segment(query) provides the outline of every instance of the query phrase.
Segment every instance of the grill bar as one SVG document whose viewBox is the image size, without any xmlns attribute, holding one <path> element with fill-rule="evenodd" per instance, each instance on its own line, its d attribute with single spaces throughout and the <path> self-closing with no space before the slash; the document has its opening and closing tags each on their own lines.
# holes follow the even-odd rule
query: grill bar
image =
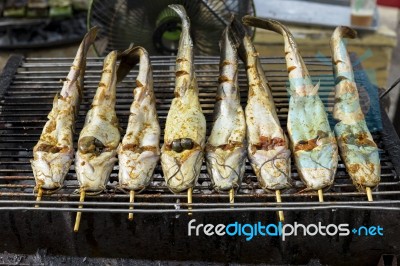
<svg viewBox="0 0 400 266">
<path fill-rule="evenodd" d="M 136 213 L 187 213 L 187 204 L 179 202 L 187 199 L 187 194 L 172 194 L 165 185 L 160 166 L 156 167 L 153 183 L 142 193 L 134 196 L 139 200 L 132 204 L 127 203 L 130 195 L 118 187 L 117 180 L 118 165 L 114 168 L 106 191 L 98 195 L 87 195 L 88 202 L 79 203 L 79 195 L 75 191 L 79 188 L 73 165 L 66 179 L 65 186 L 59 191 L 50 195 L 43 195 L 39 208 L 34 208 L 36 195 L 33 193 L 35 184 L 29 161 L 32 156 L 32 149 L 40 135 L 52 106 L 53 96 L 61 90 L 60 80 L 65 79 L 74 58 L 30 58 L 12 57 L 5 69 L 8 79 L 1 79 L 0 94 L 0 210 L 20 211 L 25 210 L 73 212 L 78 210 L 77 205 L 83 206 L 82 212 L 91 212 L 130 213 L 128 207 L 133 206 Z M 299 179 L 296 168 L 292 165 L 293 188 L 282 192 L 283 203 L 275 203 L 275 194 L 265 192 L 260 188 L 249 164 L 247 164 L 243 183 L 237 195 L 234 205 L 228 204 L 229 195 L 214 192 L 204 164 L 199 179 L 193 193 L 192 212 L 247 212 L 251 211 L 302 210 L 348 209 L 396 211 L 400 210 L 400 182 L 396 163 L 392 158 L 393 150 L 387 142 L 391 128 L 386 126 L 384 132 L 374 132 L 374 138 L 380 149 L 382 167 L 381 184 L 373 193 L 375 201 L 370 203 L 364 193 L 356 191 L 341 161 L 339 164 L 335 182 L 329 190 L 324 192 L 326 202 L 319 204 L 317 193 L 312 191 L 303 192 L 304 185 Z M 162 130 L 173 96 L 175 58 L 166 56 L 151 57 L 154 75 L 154 86 L 160 123 Z M 200 92 L 200 101 L 207 120 L 208 133 L 210 132 L 215 94 L 218 85 L 219 57 L 196 57 L 195 61 Z M 288 108 L 287 73 L 283 56 L 261 59 L 267 78 L 271 84 L 278 115 L 285 129 Z M 329 113 L 333 109 L 334 85 L 330 58 L 304 57 L 314 83 L 320 81 L 320 95 Z M 82 126 L 99 81 L 103 60 L 98 58 L 88 58 L 84 94 L 76 127 L 75 143 Z M 116 110 L 122 129 L 126 128 L 137 72 L 136 67 L 117 88 L 117 99 Z M 240 64 L 239 81 L 243 107 L 247 100 L 247 80 L 244 68 Z"/>
</svg>

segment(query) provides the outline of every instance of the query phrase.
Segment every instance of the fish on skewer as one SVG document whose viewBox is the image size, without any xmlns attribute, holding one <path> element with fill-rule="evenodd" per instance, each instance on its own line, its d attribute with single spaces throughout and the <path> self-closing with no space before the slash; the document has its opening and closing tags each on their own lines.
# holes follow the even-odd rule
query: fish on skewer
<svg viewBox="0 0 400 266">
<path fill-rule="evenodd" d="M 179 47 L 176 62 L 176 76 L 175 89 L 174 93 L 175 97 L 172 101 L 170 109 L 167 116 L 164 137 L 164 143 L 161 150 L 161 163 L 166 183 L 168 187 L 172 192 L 177 193 L 187 190 L 188 194 L 188 202 L 191 202 L 192 189 L 197 181 L 201 168 L 203 159 L 206 136 L 206 121 L 199 102 L 197 80 L 194 72 L 193 55 L 193 43 L 190 34 L 190 21 L 183 6 L 179 5 L 168 5 L 180 16 L 182 23 L 182 30 L 179 43 Z"/>
<path fill-rule="evenodd" d="M 108 54 L 104 60 L 101 79 L 92 103 L 91 108 L 88 112 L 85 121 L 84 126 L 80 134 L 78 142 L 78 150 L 76 154 L 75 169 L 80 187 L 80 202 L 84 201 L 86 192 L 97 194 L 105 190 L 111 172 L 116 161 L 117 149 L 120 142 L 120 130 L 118 120 L 115 109 L 116 99 L 116 84 L 121 81 L 135 64 L 135 60 L 132 60 L 133 49 L 124 52 L 118 56 L 117 51 L 113 51 Z M 78 232 L 81 216 L 81 212 L 77 212 L 74 231 Z M 117 59 L 121 60 L 117 69 Z M 78 208 L 82 208 L 81 204 Z"/>
<path fill-rule="evenodd" d="M 219 85 L 217 90 L 216 103 L 214 109 L 214 121 L 212 129 L 206 145 L 206 158 L 207 170 L 212 181 L 214 189 L 218 191 L 237 190 L 241 184 L 245 169 L 246 147 L 246 126 L 243 108 L 240 104 L 240 97 L 238 83 L 238 64 L 236 47 L 229 36 L 229 25 L 224 31 L 220 43 L 221 55 Z"/>
<path fill-rule="evenodd" d="M 112 51 L 105 57 L 101 79 L 92 103 L 91 108 L 87 114 L 84 125 L 79 137 L 75 163 L 75 169 L 81 190 L 92 192 L 100 192 L 104 190 L 110 174 L 116 161 L 117 150 L 120 140 L 120 135 L 118 119 L 115 110 L 116 94 L 117 72 L 117 51 Z"/>
<path fill-rule="evenodd" d="M 116 93 L 117 73 L 116 62 L 117 64 L 117 51 L 113 51 L 108 54 L 104 60 L 103 69 L 101 79 L 92 103 L 91 108 L 87 113 L 84 125 L 79 137 L 78 144 L 78 150 L 76 154 L 75 165 L 75 169 L 80 187 L 80 202 L 83 202 L 87 191 L 96 194 L 101 193 L 105 188 L 114 165 L 117 160 L 116 156 L 117 154 L 116 150 L 120 141 L 119 125 L 115 110 Z M 81 218 L 81 212 L 77 212 L 74 228 L 74 232 L 78 232 Z M 81 208 L 84 206 L 80 205 L 77 207 Z"/>
<path fill-rule="evenodd" d="M 154 170 L 158 162 L 160 155 L 160 128 L 155 103 L 156 105 L 153 87 L 152 71 L 148 54 L 146 50 L 142 47 L 134 47 L 124 52 L 124 55 L 130 57 L 130 65 L 126 70 L 133 68 L 136 64 L 140 62 L 139 72 L 135 82 L 137 86 L 134 90 L 134 99 L 130 108 L 130 114 L 126 133 L 117 149 L 119 164 L 119 187 L 130 190 L 130 202 L 134 202 L 134 195 L 135 191 L 140 192 L 148 186 L 152 179 Z M 120 63 L 117 75 L 121 72 L 124 63 Z M 133 220 L 133 213 L 129 213 L 129 219 Z"/>
<path fill-rule="evenodd" d="M 83 83 L 86 64 L 86 56 L 89 49 L 95 40 L 98 28 L 95 27 L 90 29 L 83 39 L 80 45 L 70 70 L 63 84 L 60 94 L 55 96 L 52 109 L 48 116 L 48 120 L 45 125 L 39 140 L 33 149 L 33 157 L 31 164 L 36 183 L 36 187 L 40 192 L 43 188 L 49 192 L 58 189 L 62 187 L 66 176 L 72 163 L 74 154 L 73 141 L 73 135 L 75 128 L 75 121 L 78 113 L 83 91 Z"/>
<path fill-rule="evenodd" d="M 353 71 L 351 63 L 343 38 L 356 38 L 356 33 L 352 28 L 341 26 L 335 29 L 330 42 L 332 54 L 332 58 L 335 82 L 335 103 L 333 112 L 333 116 L 338 122 L 334 128 L 339 148 L 340 155 L 344 162 L 347 171 L 358 190 L 364 191 L 377 186 L 380 181 L 380 169 L 381 169 L 378 149 L 365 122 L 364 115 L 361 109 L 357 87 L 355 83 Z"/>
<path fill-rule="evenodd" d="M 153 173 L 160 156 L 160 150 L 159 146 L 160 138 L 160 128 L 156 111 L 152 72 L 148 54 L 144 48 L 140 47 L 136 47 L 127 51 L 135 62 L 134 64 L 140 63 L 139 73 L 136 79 L 137 86 L 134 90 L 134 99 L 130 108 L 130 114 L 126 133 L 117 151 L 119 160 L 119 185 L 123 188 L 131 190 L 140 191 L 147 187 L 151 181 Z"/>
<path fill-rule="evenodd" d="M 244 26 L 237 21 L 233 20 L 232 25 L 232 32 L 240 51 L 240 54 L 246 66 L 249 85 L 249 90 L 247 104 L 245 110 L 246 123 L 247 127 L 248 156 L 254 171 L 261 187 L 266 190 L 279 190 L 287 188 L 291 186 L 290 168 L 291 164 L 289 142 L 280 124 L 273 98 L 270 86 L 266 78 L 257 52 L 249 36 L 246 34 Z"/>
<path fill-rule="evenodd" d="M 257 52 L 243 25 L 238 21 L 234 19 L 232 22 L 232 34 L 236 42 L 236 46 L 239 47 L 240 55 L 245 64 L 247 71 L 249 90 L 247 104 L 245 110 L 245 114 L 247 129 L 248 157 L 255 173 L 260 187 L 267 191 L 274 191 L 276 195 L 276 201 L 281 203 L 281 190 L 291 187 L 291 162 L 289 145 L 289 141 L 280 124 L 270 86 L 263 69 Z M 285 221 L 283 211 L 278 211 L 278 215 L 281 222 Z"/>
<path fill-rule="evenodd" d="M 306 186 L 306 190 L 319 190 L 320 201 L 323 201 L 322 194 L 322 189 L 328 188 L 333 184 L 338 162 L 338 150 L 335 137 L 330 127 L 324 106 L 318 94 L 319 84 L 313 85 L 309 73 L 299 52 L 293 36 L 287 28 L 277 21 L 268 19 L 261 19 L 249 16 L 245 16 L 243 19 L 244 24 L 270 30 L 283 35 L 285 46 L 285 56 L 289 78 L 290 87 L 289 91 L 290 97 L 287 127 L 298 172 L 300 177 Z"/>
</svg>

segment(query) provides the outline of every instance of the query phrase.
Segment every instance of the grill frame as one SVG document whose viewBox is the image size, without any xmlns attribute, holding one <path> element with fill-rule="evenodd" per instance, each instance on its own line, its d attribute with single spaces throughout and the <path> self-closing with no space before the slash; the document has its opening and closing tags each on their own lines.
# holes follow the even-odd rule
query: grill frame
<svg viewBox="0 0 400 266">
<path fill-rule="evenodd" d="M 32 192 L 34 182 L 28 161 L 31 155 L 31 149 L 39 137 L 52 103 L 52 99 L 62 86 L 54 80 L 66 77 L 73 58 L 24 58 L 18 55 L 12 55 L 6 65 L 0 80 L 0 158 L 17 159 L 24 161 L 5 161 L 0 164 L 0 210 L 28 210 L 77 212 L 79 195 L 72 190 L 78 188 L 71 171 L 66 180 L 70 183 L 64 191 L 43 197 L 39 208 L 34 208 L 35 196 Z M 333 190 L 351 190 L 343 192 L 328 192 L 324 194 L 327 202 L 321 203 L 317 202 L 317 192 L 297 193 L 300 189 L 292 190 L 282 194 L 283 204 L 274 203 L 275 195 L 257 189 L 254 174 L 244 178 L 244 185 L 235 197 L 236 203 L 232 205 L 228 204 L 228 195 L 216 193 L 209 188 L 210 183 L 206 176 L 204 164 L 202 170 L 203 176 L 198 180 L 205 185 L 195 187 L 193 195 L 194 201 L 192 212 L 242 212 L 283 210 L 290 211 L 297 211 L 313 209 L 348 209 L 400 211 L 400 183 L 399 179 L 400 167 L 400 142 L 385 112 L 381 110 L 383 125 L 383 131 L 373 135 L 383 153 L 382 169 L 384 181 L 373 194 L 376 202 L 368 203 L 365 194 L 351 189 L 351 182 L 340 176 L 333 186 Z M 129 194 L 122 192 L 115 187 L 116 173 L 115 167 L 111 179 L 114 185 L 110 185 L 105 193 L 95 196 L 87 196 L 88 202 L 80 203 L 84 208 L 78 210 L 83 212 L 93 212 L 128 213 L 128 206 L 134 206 L 136 213 L 178 213 L 187 212 L 188 204 L 179 201 L 186 199 L 186 194 L 173 194 L 161 186 L 163 179 L 158 173 L 150 188 L 135 196 L 140 202 L 128 204 Z M 211 126 L 212 108 L 218 76 L 219 57 L 203 57 L 196 57 L 195 63 L 198 69 L 197 75 L 199 80 L 200 98 L 208 123 L 208 134 Z M 153 66 L 158 111 L 162 129 L 168 109 L 168 99 L 159 95 L 169 94 L 173 96 L 175 57 L 156 56 L 151 58 Z M 287 110 L 287 95 L 284 88 L 287 83 L 287 74 L 282 57 L 262 58 L 265 68 L 267 77 L 271 84 L 281 123 L 285 129 L 285 110 Z M 317 73 L 321 82 L 320 95 L 330 109 L 333 105 L 332 94 L 329 90 L 333 88 L 332 70 L 330 58 L 322 58 L 305 57 L 305 61 L 315 82 Z M 77 134 L 82 125 L 85 114 L 84 109 L 89 106 L 100 78 L 102 59 L 88 58 L 87 71 L 85 77 L 85 92 L 78 120 Z M 122 126 L 125 127 L 132 98 L 133 81 L 137 73 L 137 68 L 128 75 L 128 81 L 117 88 L 117 113 Z M 241 65 L 239 75 L 242 103 L 245 104 L 247 83 L 243 67 Z M 31 104 L 22 95 L 32 92 L 32 97 L 39 100 L 31 110 L 23 107 Z M 15 148 L 15 152 L 24 152 L 24 155 L 4 154 L 13 150 L 11 146 L 17 142 L 23 143 L 22 147 Z M 39 115 L 42 118 L 32 122 L 28 119 Z M 247 175 L 252 172 L 248 163 L 246 171 Z M 30 184 L 18 183 L 29 179 Z M 22 112 L 24 119 L 20 119 L 18 112 Z M 11 165 L 16 168 L 7 169 L 3 168 Z M 156 171 L 160 174 L 161 170 L 159 164 Z M 121 106 L 125 110 L 121 116 Z M 30 123 L 35 125 L 30 127 L 25 125 Z M 28 133 L 32 128 L 36 133 Z M 75 146 L 78 135 L 75 133 Z M 168 83 L 164 82 L 162 78 L 168 79 Z M 295 170 L 293 176 L 298 179 Z M 12 191 L 26 189 L 22 192 Z M 12 128 L 14 132 L 7 133 Z M 26 102 L 17 102 L 18 99 Z M 3 184 L 8 181 L 13 183 Z M 18 174 L 6 174 L 15 172 Z"/>
</svg>

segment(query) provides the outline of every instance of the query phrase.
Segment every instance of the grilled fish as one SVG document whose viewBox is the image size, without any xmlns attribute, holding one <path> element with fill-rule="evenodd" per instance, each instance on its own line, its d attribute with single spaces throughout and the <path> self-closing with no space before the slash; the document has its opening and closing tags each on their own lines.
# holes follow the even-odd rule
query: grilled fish
<svg viewBox="0 0 400 266">
<path fill-rule="evenodd" d="M 160 138 L 160 128 L 156 111 L 155 100 L 153 89 L 153 84 L 152 71 L 147 51 L 141 47 L 135 47 L 123 53 L 132 58 L 131 59 L 132 64 L 130 68 L 140 62 L 139 72 L 136 81 L 137 86 L 134 90 L 134 100 L 130 108 L 130 114 L 126 133 L 117 151 L 119 160 L 119 185 L 123 188 L 131 190 L 143 190 L 152 180 L 153 173 L 160 156 L 160 150 L 159 146 Z M 122 63 L 118 69 L 118 75 L 121 71 Z"/>
<path fill-rule="evenodd" d="M 190 21 L 183 6 L 179 5 L 168 6 L 178 14 L 182 21 L 182 30 L 176 63 L 176 70 L 175 97 L 172 101 L 170 109 L 167 116 L 164 137 L 164 142 L 161 152 L 161 163 L 166 183 L 170 190 L 175 193 L 183 191 L 193 187 L 197 180 L 200 172 L 202 163 L 205 143 L 206 123 L 198 97 L 198 89 L 196 77 L 194 72 L 193 57 L 193 44 L 190 35 Z"/>
<path fill-rule="evenodd" d="M 280 190 L 290 187 L 291 180 L 290 175 L 290 167 L 291 163 L 289 146 L 289 142 L 280 124 L 273 99 L 270 86 L 266 78 L 257 52 L 249 36 L 247 35 L 243 26 L 240 22 L 233 20 L 232 26 L 237 45 L 241 51 L 240 54 L 246 65 L 249 85 L 248 101 L 245 109 L 245 113 L 247 129 L 248 155 L 250 162 L 259 182 L 260 187 L 266 190 Z"/>
<path fill-rule="evenodd" d="M 84 125 L 79 137 L 78 146 L 78 150 L 76 154 L 75 169 L 81 189 L 93 192 L 100 192 L 104 190 L 110 174 L 117 159 L 116 157 L 117 153 L 116 151 L 120 141 L 120 134 L 118 125 L 118 121 L 115 110 L 117 73 L 116 63 L 117 61 L 117 51 L 111 51 L 104 60 L 102 76 L 93 101 L 91 109 L 88 111 Z"/>
<path fill-rule="evenodd" d="M 354 78 L 351 62 L 344 43 L 343 38 L 356 38 L 356 32 L 350 28 L 341 26 L 336 28 L 332 36 L 331 41 L 332 59 L 335 78 L 335 102 L 333 116 L 338 122 L 335 126 L 334 130 L 337 138 L 340 154 L 345 164 L 347 170 L 354 184 L 359 190 L 363 190 L 367 187 L 374 187 L 378 185 L 380 181 L 380 162 L 378 149 L 368 129 L 360 106 L 358 93 Z"/>
<path fill-rule="evenodd" d="M 246 134 L 246 124 L 243 110 L 240 104 L 240 99 L 238 83 L 238 72 L 237 51 L 229 35 L 229 26 L 223 32 L 220 44 L 221 53 L 219 85 L 217 90 L 216 103 L 214 109 L 214 122 L 211 133 L 208 139 L 206 147 L 206 156 L 207 170 L 211 178 L 214 187 L 217 191 L 221 191 L 239 188 L 243 177 L 245 168 L 246 146 L 245 140 Z"/>
<path fill-rule="evenodd" d="M 75 120 L 79 111 L 79 107 L 82 96 L 84 75 L 86 64 L 86 55 L 89 48 L 95 40 L 97 32 L 97 28 L 92 28 L 84 37 L 79 47 L 71 68 L 64 82 L 60 95 L 56 95 L 53 102 L 53 107 L 48 116 L 48 120 L 45 125 L 39 140 L 33 149 L 33 157 L 31 164 L 37 187 L 49 190 L 53 190 L 62 187 L 65 177 L 68 172 L 74 156 L 73 139 L 73 134 L 75 127 Z"/>
<path fill-rule="evenodd" d="M 287 127 L 298 172 L 300 177 L 306 185 L 306 190 L 319 190 L 332 186 L 337 168 L 338 158 L 338 150 L 335 137 L 330 127 L 325 109 L 323 103 L 318 95 L 319 83 L 314 86 L 303 60 L 298 50 L 297 45 L 290 31 L 283 25 L 276 21 L 268 19 L 260 19 L 253 17 L 245 16 L 242 21 L 247 25 L 268 29 L 283 35 L 285 46 L 285 55 L 289 79 L 290 87 L 289 91 L 290 97 Z"/>
</svg>

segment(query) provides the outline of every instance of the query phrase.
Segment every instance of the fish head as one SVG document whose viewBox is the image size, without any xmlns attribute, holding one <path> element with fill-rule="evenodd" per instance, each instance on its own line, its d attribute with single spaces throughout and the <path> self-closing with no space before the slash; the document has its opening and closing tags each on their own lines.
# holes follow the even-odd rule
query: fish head
<svg viewBox="0 0 400 266">
<path fill-rule="evenodd" d="M 345 164 L 347 171 L 358 190 L 364 191 L 366 187 L 374 187 L 378 185 L 380 181 L 380 174 L 381 168 L 380 163 L 379 150 L 369 131 L 365 120 L 360 120 L 355 123 L 347 124 L 342 121 L 335 125 L 335 131 L 342 158 Z"/>
<path fill-rule="evenodd" d="M 330 142 L 326 141 L 308 150 L 306 149 L 295 150 L 294 155 L 296 162 L 298 174 L 308 189 L 317 190 L 325 188 L 330 186 L 333 184 L 334 178 L 336 172 L 338 161 L 338 152 L 336 142 L 332 141 Z"/>
<path fill-rule="evenodd" d="M 150 150 L 145 150 L 141 152 L 137 152 L 121 148 L 121 145 L 118 150 L 119 168 L 119 185 L 123 188 L 130 190 L 142 190 L 148 186 L 152 179 L 154 170 L 160 157 L 158 152 Z"/>
<path fill-rule="evenodd" d="M 31 165 L 36 182 L 37 186 L 39 186 L 44 189 L 53 190 L 62 187 L 65 178 L 68 173 L 72 161 L 73 155 L 73 150 L 64 149 L 57 152 L 47 151 L 38 151 L 34 152 L 34 157 L 31 161 Z"/>
<path fill-rule="evenodd" d="M 104 190 L 114 165 L 117 160 L 115 150 L 108 151 L 104 151 L 99 154 L 88 153 L 84 153 L 79 150 L 76 155 L 75 165 L 75 169 L 77 176 L 81 189 L 88 191 L 96 192 Z"/>
<path fill-rule="evenodd" d="M 261 187 L 266 190 L 275 190 L 284 189 L 290 187 L 290 165 L 291 167 L 290 158 L 290 150 L 284 146 L 275 146 L 274 148 L 269 150 L 259 149 L 255 150 L 249 149 L 249 158 L 254 171 Z"/>
<path fill-rule="evenodd" d="M 202 164 L 203 158 L 203 151 L 201 147 L 197 144 L 192 148 L 177 152 L 176 150 L 172 149 L 172 145 L 168 145 L 164 144 L 162 150 L 161 159 L 161 163 L 164 175 L 167 185 L 172 192 L 177 193 L 181 192 L 190 188 L 194 186 L 199 176 Z"/>
<path fill-rule="evenodd" d="M 238 189 L 242 181 L 245 169 L 246 155 L 246 148 L 241 145 L 232 149 L 214 148 L 207 147 L 206 157 L 207 169 L 213 183 L 213 186 L 216 191 L 226 191 L 232 189 Z"/>
<path fill-rule="evenodd" d="M 340 147 L 341 147 L 343 159 L 345 163 L 347 171 L 352 179 L 357 189 L 364 191 L 366 186 L 369 187 L 374 187 L 378 185 L 380 181 L 380 170 L 381 172 L 379 153 L 377 146 L 361 146 L 343 143 L 339 143 Z"/>
</svg>

